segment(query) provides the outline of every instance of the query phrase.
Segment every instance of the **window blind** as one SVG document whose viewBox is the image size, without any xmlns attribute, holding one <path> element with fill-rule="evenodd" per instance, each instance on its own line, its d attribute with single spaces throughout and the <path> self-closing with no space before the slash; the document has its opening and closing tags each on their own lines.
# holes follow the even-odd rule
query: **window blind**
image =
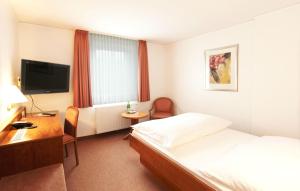
<svg viewBox="0 0 300 191">
<path fill-rule="evenodd" d="M 134 40 L 130 40 L 121 38 L 91 33 L 89 34 L 90 48 L 90 66 L 92 97 L 93 105 L 105 104 L 132 101 L 136 101 L 138 93 L 137 87 L 138 75 L 138 42 Z"/>
</svg>

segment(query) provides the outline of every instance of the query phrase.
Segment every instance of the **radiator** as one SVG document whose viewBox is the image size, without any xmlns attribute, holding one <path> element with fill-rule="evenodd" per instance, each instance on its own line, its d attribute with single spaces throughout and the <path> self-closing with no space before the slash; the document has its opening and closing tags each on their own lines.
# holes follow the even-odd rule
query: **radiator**
<svg viewBox="0 0 300 191">
<path fill-rule="evenodd" d="M 125 111 L 126 109 L 126 105 L 111 105 L 109 106 L 105 106 L 97 107 L 96 106 L 95 111 L 96 133 L 98 134 L 117 130 L 127 128 L 130 126 L 130 120 L 121 117 L 121 113 Z"/>
</svg>

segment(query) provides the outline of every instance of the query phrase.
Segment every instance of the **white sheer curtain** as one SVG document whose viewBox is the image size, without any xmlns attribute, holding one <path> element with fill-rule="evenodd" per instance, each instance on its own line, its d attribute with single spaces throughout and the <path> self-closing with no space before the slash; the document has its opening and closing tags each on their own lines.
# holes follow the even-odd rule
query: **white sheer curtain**
<svg viewBox="0 0 300 191">
<path fill-rule="evenodd" d="M 94 105 L 123 102 L 130 101 L 136 101 L 138 96 L 137 84 L 138 80 L 138 42 L 134 40 L 123 39 L 121 38 L 97 34 L 89 33 L 90 47 L 90 70 L 91 77 L 92 95 L 93 105 Z"/>
</svg>

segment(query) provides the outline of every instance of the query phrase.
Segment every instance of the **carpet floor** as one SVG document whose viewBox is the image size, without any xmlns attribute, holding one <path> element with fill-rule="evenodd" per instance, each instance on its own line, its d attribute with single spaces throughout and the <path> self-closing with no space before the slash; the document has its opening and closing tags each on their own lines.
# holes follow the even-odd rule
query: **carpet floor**
<svg viewBox="0 0 300 191">
<path fill-rule="evenodd" d="M 68 144 L 69 157 L 65 158 L 64 165 L 66 181 L 68 191 L 167 191 L 168 189 L 163 185 L 144 167 L 139 163 L 139 155 L 129 146 L 129 142 L 122 139 L 127 133 L 126 131 L 121 131 L 119 132 L 101 135 L 84 139 L 78 141 L 79 166 L 76 166 L 73 144 Z"/>
</svg>

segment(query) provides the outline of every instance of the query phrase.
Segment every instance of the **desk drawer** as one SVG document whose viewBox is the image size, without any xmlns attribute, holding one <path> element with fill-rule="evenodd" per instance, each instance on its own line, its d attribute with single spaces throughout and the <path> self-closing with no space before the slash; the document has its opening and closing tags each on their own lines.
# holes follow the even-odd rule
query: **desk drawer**
<svg viewBox="0 0 300 191">
<path fill-rule="evenodd" d="M 63 147 L 62 136 L 58 137 L 39 140 L 17 144 L 12 145 L 4 147 L 0 147 L 0 177 L 15 174 L 21 172 L 38 168 L 49 165 L 63 162 Z"/>
</svg>

